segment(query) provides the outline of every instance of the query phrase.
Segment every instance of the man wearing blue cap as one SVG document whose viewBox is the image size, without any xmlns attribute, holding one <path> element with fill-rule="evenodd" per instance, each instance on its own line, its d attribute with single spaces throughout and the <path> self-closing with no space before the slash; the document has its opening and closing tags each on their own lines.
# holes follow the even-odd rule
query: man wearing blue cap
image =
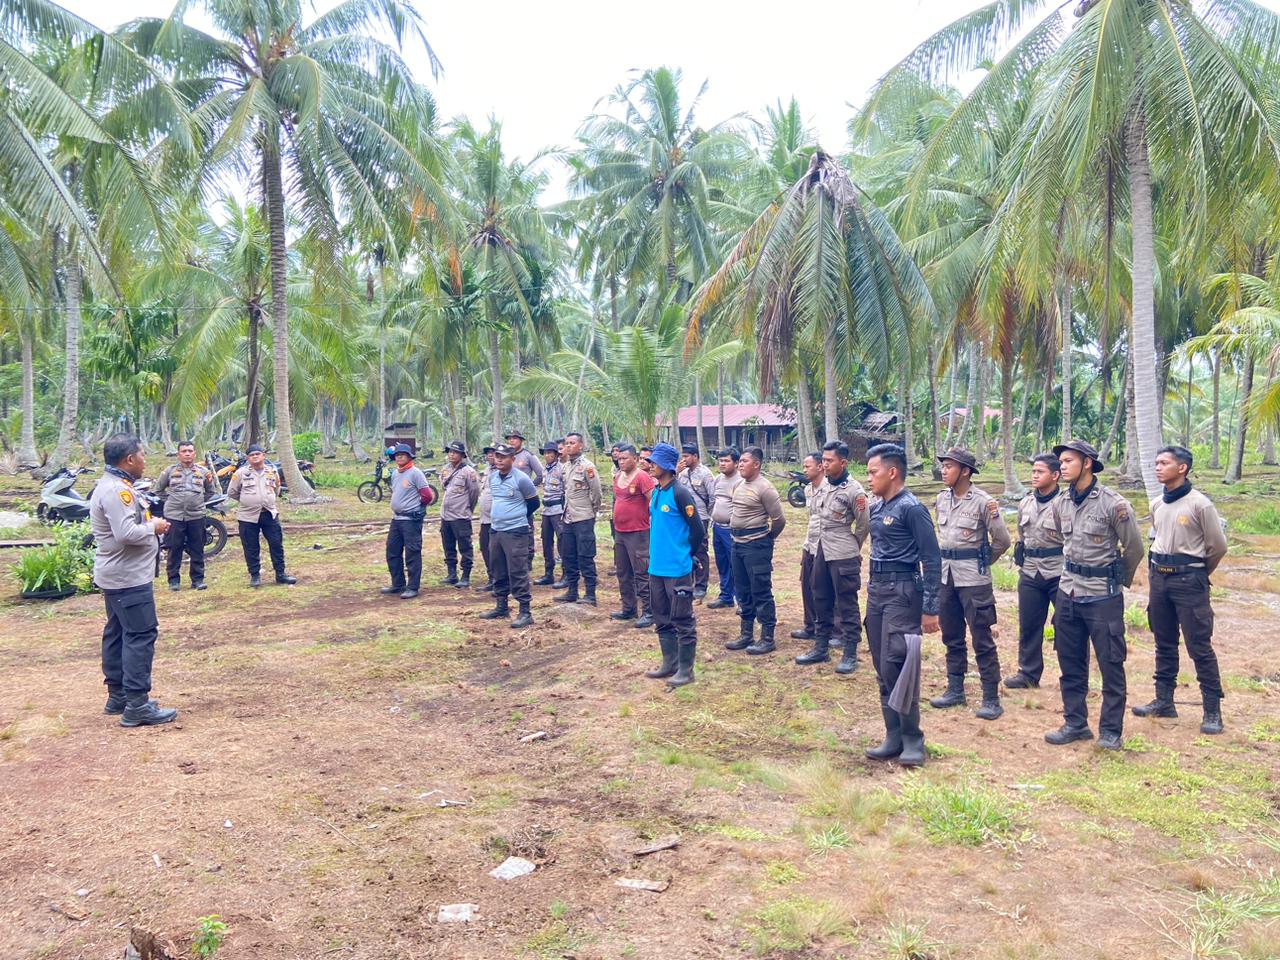
<svg viewBox="0 0 1280 960">
<path fill-rule="evenodd" d="M 393 515 L 386 542 L 386 560 L 392 583 L 381 588 L 382 594 L 399 594 L 401 599 L 412 599 L 419 594 L 422 565 L 422 530 L 426 507 L 420 492 L 430 486 L 423 472 L 415 466 L 413 449 L 408 444 L 398 444 L 392 449 L 397 468 L 391 479 L 391 507 Z"/>
<path fill-rule="evenodd" d="M 693 610 L 697 555 L 705 539 L 705 529 L 697 510 L 694 495 L 688 486 L 675 482 L 679 454 L 671 444 L 657 443 L 649 458 L 656 483 L 650 498 L 649 560 L 650 606 L 663 658 L 661 667 L 646 673 L 648 678 L 664 679 L 671 688 L 694 682 L 693 667 L 696 649 L 696 623 Z"/>
</svg>

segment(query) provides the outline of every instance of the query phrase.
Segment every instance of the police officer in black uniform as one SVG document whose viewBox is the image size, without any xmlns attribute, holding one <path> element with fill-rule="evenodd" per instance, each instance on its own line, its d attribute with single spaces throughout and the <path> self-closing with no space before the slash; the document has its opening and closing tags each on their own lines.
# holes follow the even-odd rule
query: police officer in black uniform
<svg viewBox="0 0 1280 960">
<path fill-rule="evenodd" d="M 894 444 L 879 444 L 868 450 L 868 485 L 874 498 L 870 507 L 871 560 L 865 624 L 879 686 L 886 735 L 882 745 L 864 751 L 870 759 L 885 760 L 896 758 L 906 767 L 925 764 L 924 736 L 920 728 L 920 663 L 919 634 L 937 632 L 942 559 L 929 510 L 905 487 L 907 466 L 905 450 Z"/>
</svg>

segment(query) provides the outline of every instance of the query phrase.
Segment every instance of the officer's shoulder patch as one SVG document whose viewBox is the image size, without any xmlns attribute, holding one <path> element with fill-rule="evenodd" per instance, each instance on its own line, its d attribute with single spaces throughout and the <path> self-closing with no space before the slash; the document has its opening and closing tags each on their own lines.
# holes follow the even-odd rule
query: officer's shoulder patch
<svg viewBox="0 0 1280 960">
<path fill-rule="evenodd" d="M 855 499 L 855 506 L 858 511 L 863 511 L 867 509 L 867 497 L 864 495 L 858 495 Z"/>
<path fill-rule="evenodd" d="M 999 513 L 999 505 L 995 499 L 989 499 L 987 505 L 987 511 L 989 516 L 995 518 Z"/>
<path fill-rule="evenodd" d="M 593 467 L 586 467 L 586 474 L 588 478 L 594 478 L 595 474 L 595 471 Z"/>
<path fill-rule="evenodd" d="M 1117 521 L 1122 523 L 1127 522 L 1130 518 L 1130 512 L 1127 503 L 1117 504 L 1115 508 L 1114 514 Z"/>
<path fill-rule="evenodd" d="M 685 506 L 685 512 L 687 516 L 692 517 L 695 512 L 695 507 L 691 504 Z"/>
<path fill-rule="evenodd" d="M 118 495 L 123 504 L 127 507 L 132 506 L 134 499 L 132 491 L 125 489 L 121 489 Z"/>
</svg>

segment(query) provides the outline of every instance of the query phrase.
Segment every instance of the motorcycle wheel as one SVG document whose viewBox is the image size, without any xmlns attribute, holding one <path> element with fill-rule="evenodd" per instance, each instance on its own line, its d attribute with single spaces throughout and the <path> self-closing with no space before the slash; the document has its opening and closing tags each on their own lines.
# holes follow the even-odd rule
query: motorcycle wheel
<svg viewBox="0 0 1280 960">
<path fill-rule="evenodd" d="M 803 508 L 806 504 L 806 496 L 804 490 L 798 486 L 791 486 L 787 492 L 787 500 L 790 505 L 797 508 Z"/>
<path fill-rule="evenodd" d="M 47 504 L 40 502 L 37 507 L 37 519 L 41 522 L 51 522 L 49 518 L 49 510 Z"/>
<path fill-rule="evenodd" d="M 432 503 L 436 504 L 440 503 L 440 492 L 435 484 L 428 484 L 429 488 L 432 490 L 433 496 Z"/>
<path fill-rule="evenodd" d="M 205 546 L 205 558 L 211 558 L 219 554 L 226 545 L 228 537 L 227 529 L 220 519 L 210 517 L 206 519 L 205 533 L 206 537 Z"/>
<path fill-rule="evenodd" d="M 381 485 L 373 481 L 365 481 L 358 486 L 357 491 L 357 495 L 359 500 L 366 503 L 376 503 L 381 501 L 383 497 L 383 493 Z"/>
</svg>

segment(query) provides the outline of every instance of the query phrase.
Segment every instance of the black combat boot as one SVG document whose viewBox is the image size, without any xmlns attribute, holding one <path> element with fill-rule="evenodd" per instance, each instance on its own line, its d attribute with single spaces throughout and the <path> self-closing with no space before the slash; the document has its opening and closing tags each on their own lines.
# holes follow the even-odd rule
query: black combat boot
<svg viewBox="0 0 1280 960">
<path fill-rule="evenodd" d="M 775 626 L 761 624 L 760 639 L 746 648 L 746 653 L 750 655 L 766 655 L 776 651 L 776 646 L 774 638 Z"/>
<path fill-rule="evenodd" d="M 286 572 L 278 572 L 275 577 L 275 583 L 282 585 L 293 585 L 297 583 L 296 578 Z"/>
<path fill-rule="evenodd" d="M 1039 687 L 1039 683 L 1030 679 L 1024 673 L 1018 672 L 1004 679 L 1003 683 L 1006 688 L 1011 689 L 1033 689 Z"/>
<path fill-rule="evenodd" d="M 176 592 L 180 591 L 181 587 L 180 579 L 173 580 L 168 580 L 168 587 L 171 591 Z"/>
<path fill-rule="evenodd" d="M 1203 694 L 1203 717 L 1199 732 L 1209 735 L 1216 735 L 1223 733 L 1223 725 L 1220 710 L 1220 697 L 1215 694 Z"/>
<path fill-rule="evenodd" d="M 841 660 L 835 668 L 835 673 L 844 675 L 850 674 L 856 671 L 858 667 L 857 649 L 856 642 L 844 642 Z"/>
<path fill-rule="evenodd" d="M 127 705 L 127 699 L 125 693 L 119 689 L 109 689 L 109 695 L 104 707 L 104 714 L 108 715 L 117 716 L 122 715 Z M 148 701 L 154 704 L 155 700 Z"/>
<path fill-rule="evenodd" d="M 577 582 L 570 584 L 566 584 L 566 593 L 552 597 L 553 601 L 559 603 L 576 603 L 579 599 L 579 595 Z"/>
<path fill-rule="evenodd" d="M 694 663 L 696 651 L 696 641 L 685 644 L 679 644 L 677 669 L 674 675 L 665 680 L 668 686 L 672 688 L 689 684 L 694 682 Z"/>
<path fill-rule="evenodd" d="M 119 722 L 120 726 L 129 728 L 141 726 L 158 725 L 170 722 L 176 718 L 177 710 L 172 708 L 160 708 L 157 703 L 145 694 L 130 695 Z"/>
<path fill-rule="evenodd" d="M 810 665 L 829 661 L 829 637 L 820 636 L 815 638 L 813 647 L 808 651 L 794 658 L 795 665 Z"/>
<path fill-rule="evenodd" d="M 870 759 L 885 761 L 898 757 L 903 749 L 901 719 L 900 715 L 882 700 L 882 712 L 885 728 L 885 738 L 879 746 L 865 750 L 865 756 Z"/>
<path fill-rule="evenodd" d="M 456 565 L 452 564 L 447 564 L 447 576 L 440 581 L 440 585 L 453 585 L 457 584 L 458 580 L 456 573 Z"/>
<path fill-rule="evenodd" d="M 1087 725 L 1074 726 L 1065 722 L 1061 727 L 1044 735 L 1045 741 L 1052 745 L 1065 745 L 1077 741 L 1093 739 L 1094 735 L 1092 731 Z"/>
<path fill-rule="evenodd" d="M 801 628 L 790 632 L 789 636 L 793 639 L 807 640 L 814 639 L 814 632 L 806 628 Z"/>
<path fill-rule="evenodd" d="M 396 583 L 380 588 L 380 593 L 385 595 L 398 594 L 402 592 L 406 589 L 404 584 L 396 585 Z"/>
<path fill-rule="evenodd" d="M 475 588 L 477 592 L 486 593 L 492 593 L 494 584 L 491 578 L 483 584 Z"/>
<path fill-rule="evenodd" d="M 461 571 L 461 575 L 458 581 L 455 585 L 455 588 L 460 589 L 466 589 L 470 587 L 470 578 L 471 568 L 464 565 Z"/>
<path fill-rule="evenodd" d="M 562 578 L 551 584 L 552 588 L 560 590 L 567 589 L 570 585 L 568 581 L 562 577 Z"/>
<path fill-rule="evenodd" d="M 999 718 L 1004 712 L 1000 702 L 999 693 L 999 682 L 990 683 L 983 681 L 983 690 L 982 703 L 975 712 L 975 716 L 980 719 L 991 720 Z"/>
<path fill-rule="evenodd" d="M 902 747 L 898 760 L 904 766 L 924 766 L 926 759 L 926 752 L 924 738 L 920 725 L 920 710 L 918 702 L 910 711 L 899 715 L 901 727 Z"/>
<path fill-rule="evenodd" d="M 964 688 L 964 674 L 948 674 L 948 690 L 943 694 L 930 700 L 930 705 L 938 710 L 967 704 Z"/>
<path fill-rule="evenodd" d="M 508 600 L 505 596 L 500 598 L 495 598 L 495 607 L 491 610 L 478 615 L 478 619 L 487 620 L 506 619 L 509 615 L 509 609 Z"/>
<path fill-rule="evenodd" d="M 719 609 L 734 606 L 734 601 L 730 598 L 726 598 L 722 595 L 707 603 L 706 606 L 707 609 Z"/>
<path fill-rule="evenodd" d="M 1156 683 L 1156 698 L 1145 705 L 1132 707 L 1132 713 L 1137 717 L 1177 718 L 1177 713 L 1174 701 L 1174 684 Z"/>
<path fill-rule="evenodd" d="M 641 615 L 636 621 L 633 626 L 637 629 L 646 629 L 654 626 L 654 620 L 650 612 L 646 610 Z"/>
<path fill-rule="evenodd" d="M 414 587 L 408 587 L 399 594 L 401 600 L 407 600 L 416 598 L 419 594 L 418 588 Z"/>
<path fill-rule="evenodd" d="M 596 588 L 594 584 L 592 585 L 585 585 L 582 597 L 578 599 L 578 603 L 594 607 L 597 606 Z"/>
<path fill-rule="evenodd" d="M 261 578 L 259 574 L 250 574 L 249 586 L 252 588 L 259 588 L 261 585 Z"/>
<path fill-rule="evenodd" d="M 549 571 L 545 575 L 532 581 L 533 585 L 548 586 L 555 583 L 555 578 L 553 572 Z"/>
<path fill-rule="evenodd" d="M 731 650 L 743 650 L 753 644 L 754 624 L 754 618 L 741 617 L 740 636 L 734 640 L 724 643 L 725 648 Z"/>
<path fill-rule="evenodd" d="M 664 679 L 676 674 L 679 661 L 679 645 L 675 633 L 671 631 L 665 631 L 657 635 L 662 655 L 662 664 L 658 668 L 646 672 L 645 677 L 652 679 Z"/>
<path fill-rule="evenodd" d="M 519 616 L 509 625 L 513 629 L 518 629 L 530 626 L 534 623 L 531 613 L 530 602 L 523 602 L 519 604 Z"/>
<path fill-rule="evenodd" d="M 609 615 L 611 620 L 620 621 L 627 621 L 636 619 L 636 610 L 623 609 L 613 612 Z"/>
<path fill-rule="evenodd" d="M 207 585 L 203 579 L 192 581 L 191 586 L 192 590 L 201 591 L 207 589 Z"/>
</svg>

